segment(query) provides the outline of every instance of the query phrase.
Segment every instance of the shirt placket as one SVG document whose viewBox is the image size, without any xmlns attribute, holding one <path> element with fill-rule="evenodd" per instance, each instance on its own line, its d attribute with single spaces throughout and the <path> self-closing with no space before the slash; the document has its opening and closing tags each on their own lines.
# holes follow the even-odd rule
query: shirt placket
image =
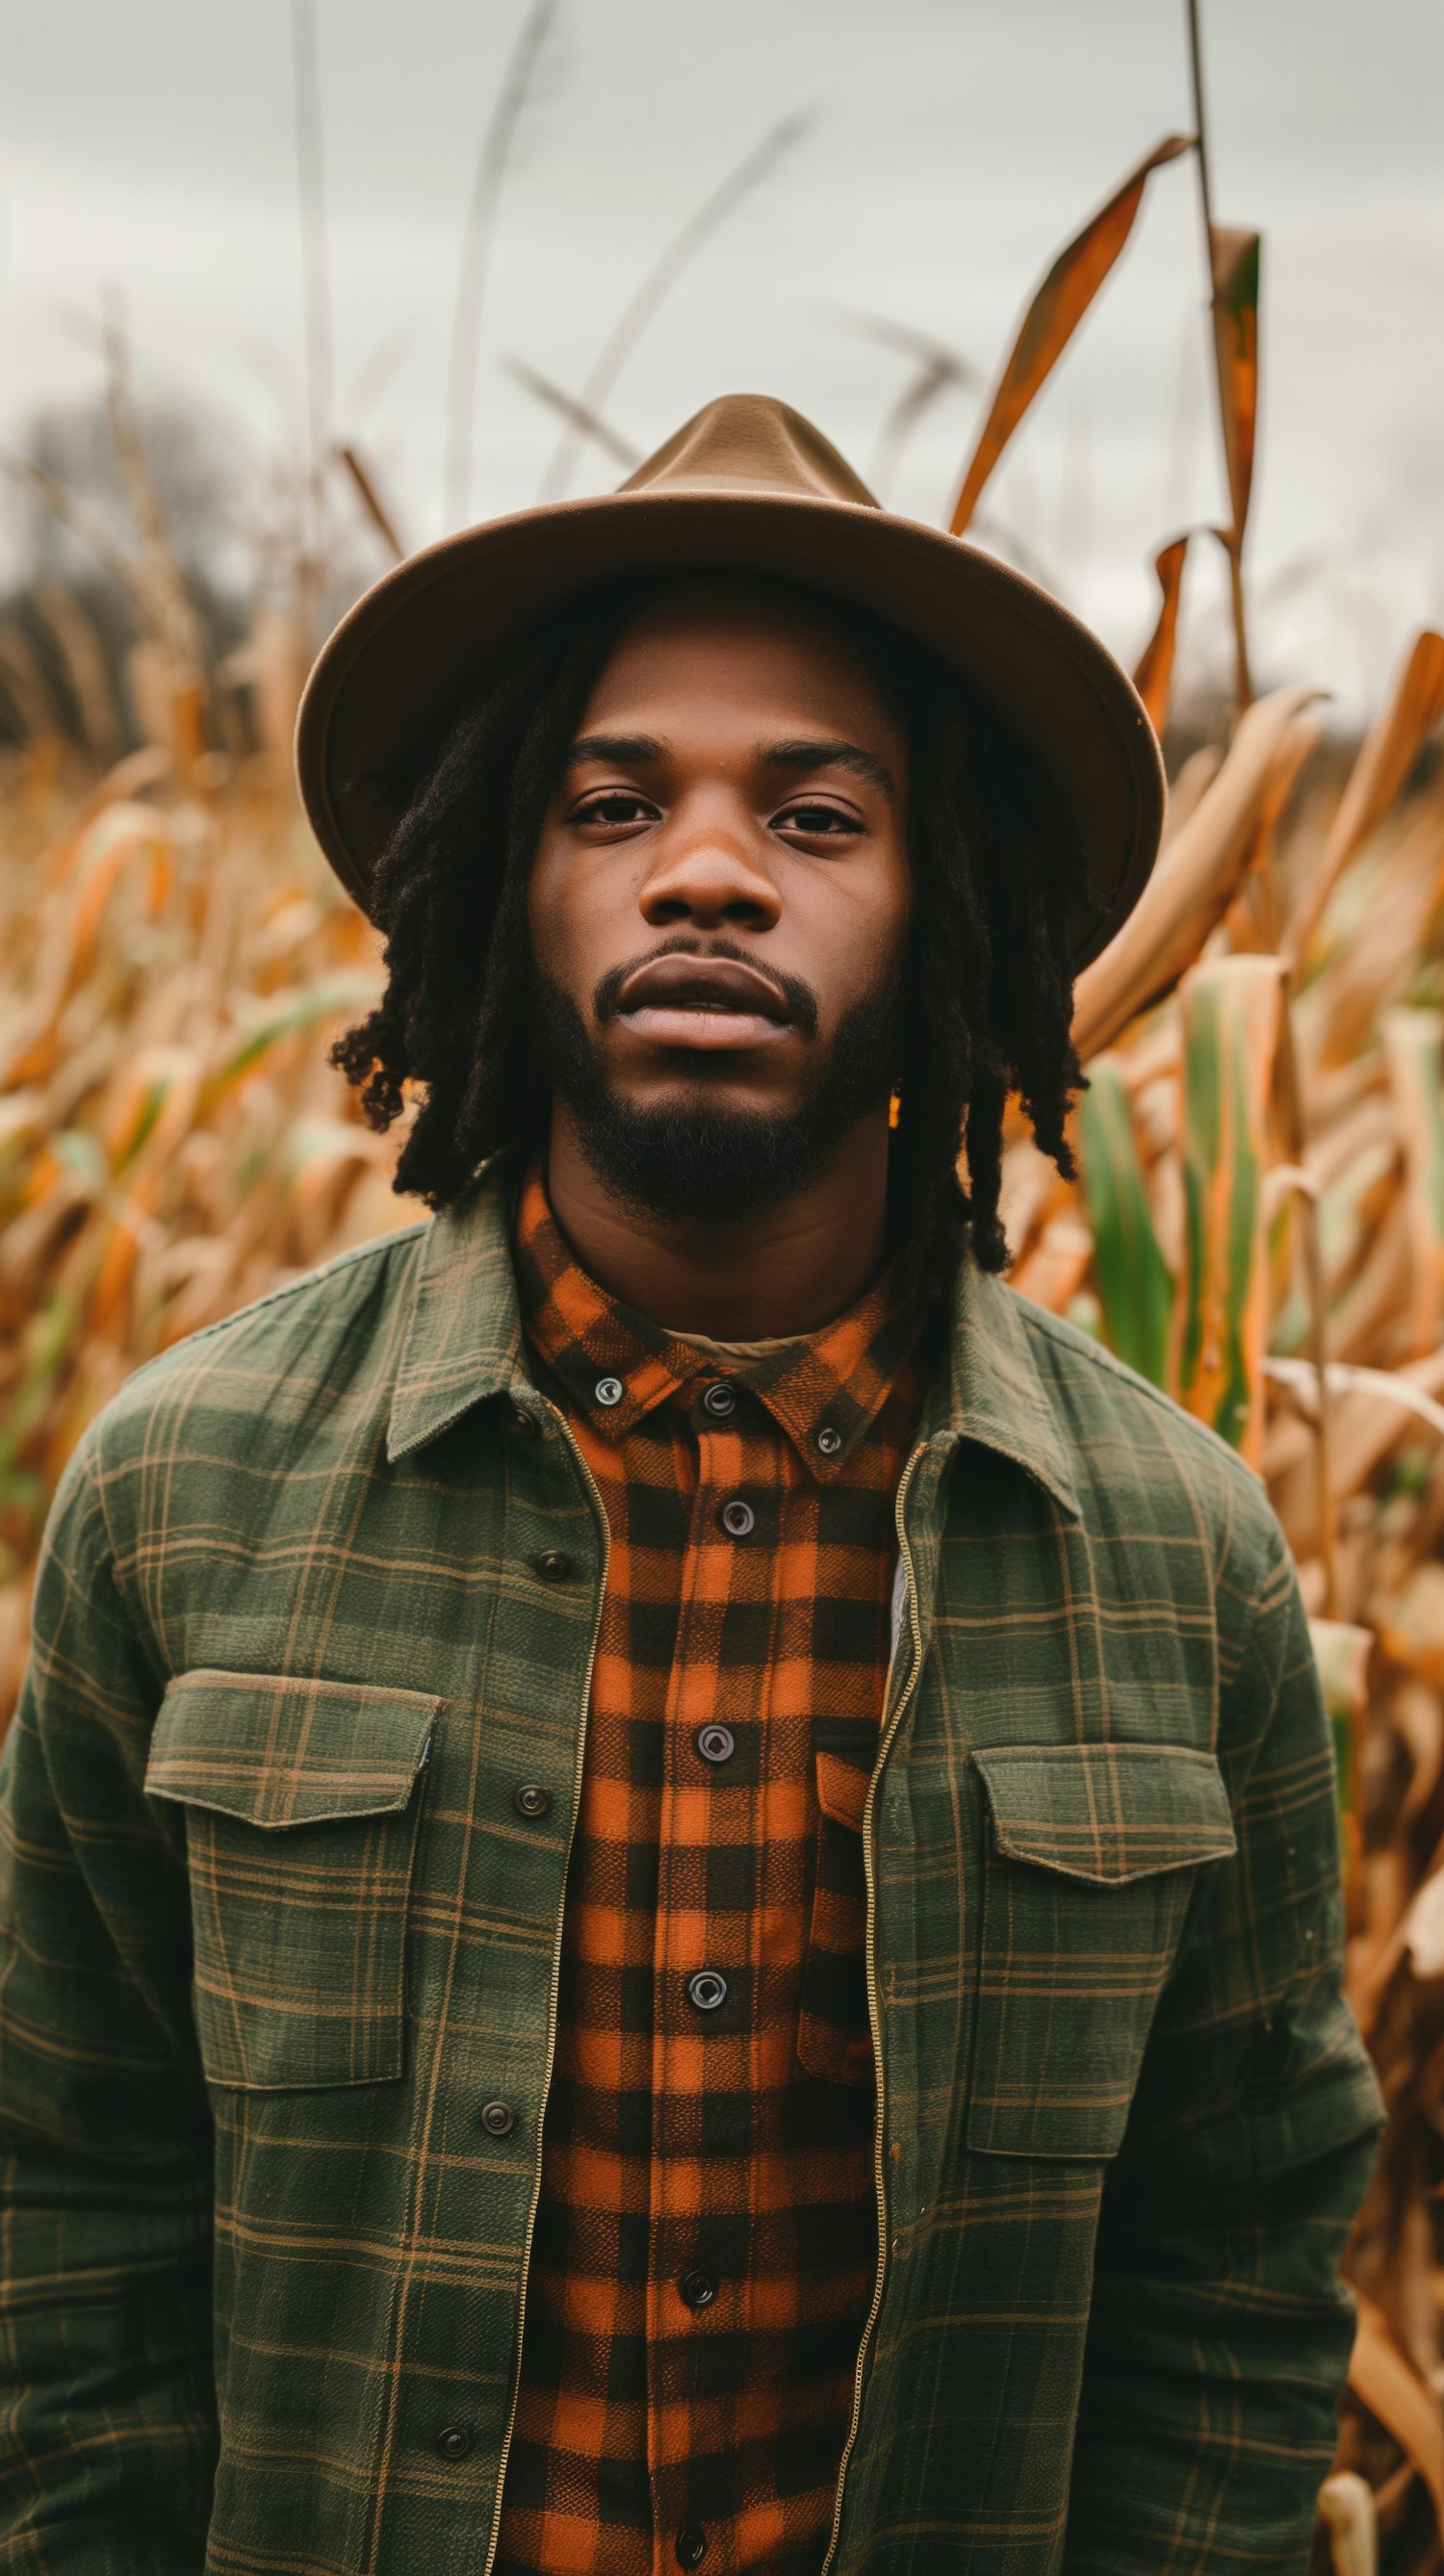
<svg viewBox="0 0 1444 2576">
<path fill-rule="evenodd" d="M 716 2367 L 718 2339 L 742 2335 L 748 2320 L 746 2173 L 755 2085 L 753 2004 L 758 1970 L 759 1791 L 736 1776 L 739 1729 L 765 1726 L 766 1657 L 742 1667 L 723 1658 L 727 1612 L 742 1596 L 757 1601 L 768 1524 L 776 1515 L 781 1470 L 770 1425 L 750 1419 L 746 1399 L 724 1378 L 678 1391 L 697 1465 L 665 1731 L 655 1963 L 655 2138 L 648 2283 L 649 2441 L 655 2508 L 654 2576 L 706 2561 L 709 2576 L 733 2564 L 728 2531 L 706 2492 L 705 2459 L 728 2436 L 729 2392 Z M 756 1759 L 746 1768 L 750 1785 L 760 1776 Z M 739 1905 L 744 1880 L 755 1900 Z"/>
</svg>

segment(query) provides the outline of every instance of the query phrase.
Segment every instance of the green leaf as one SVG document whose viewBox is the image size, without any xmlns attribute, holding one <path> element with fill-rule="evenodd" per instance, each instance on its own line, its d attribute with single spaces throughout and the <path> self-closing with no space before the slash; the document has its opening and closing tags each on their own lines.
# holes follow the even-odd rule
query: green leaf
<svg viewBox="0 0 1444 2576">
<path fill-rule="evenodd" d="M 1116 1060 L 1105 1054 L 1093 1061 L 1080 1105 L 1082 1187 L 1094 1238 L 1094 1270 L 1101 1306 L 1104 1339 L 1117 1355 L 1157 1386 L 1164 1386 L 1175 1282 L 1158 1242 L 1135 1140 L 1127 1090 Z"/>
</svg>

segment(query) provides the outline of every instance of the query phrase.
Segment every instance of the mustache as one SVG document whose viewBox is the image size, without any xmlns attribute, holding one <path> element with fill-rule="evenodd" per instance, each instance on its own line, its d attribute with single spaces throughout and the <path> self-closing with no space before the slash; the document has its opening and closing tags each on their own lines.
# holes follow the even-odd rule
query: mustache
<svg viewBox="0 0 1444 2576">
<path fill-rule="evenodd" d="M 619 997 L 626 982 L 639 968 L 665 956 L 684 955 L 703 960 L 725 960 L 743 965 L 764 978 L 782 998 L 797 1029 L 809 1040 L 817 1037 L 821 1014 L 815 993 L 805 981 L 758 960 L 756 953 L 724 934 L 705 940 L 683 931 L 609 969 L 592 990 L 592 1007 L 598 1025 L 606 1026 L 618 1016 Z"/>
</svg>

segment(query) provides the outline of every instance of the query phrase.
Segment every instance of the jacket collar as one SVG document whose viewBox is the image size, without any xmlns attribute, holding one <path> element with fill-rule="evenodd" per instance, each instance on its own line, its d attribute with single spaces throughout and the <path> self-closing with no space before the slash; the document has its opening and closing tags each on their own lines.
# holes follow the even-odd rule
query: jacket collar
<svg viewBox="0 0 1444 2576">
<path fill-rule="evenodd" d="M 390 1413 L 386 1454 L 394 1461 L 421 1448 L 477 1403 L 504 1392 L 525 1405 L 536 1401 L 525 1361 L 510 1239 L 515 1173 L 511 1157 L 498 1157 L 464 1206 L 438 1217 L 422 1235 L 401 1321 L 401 1357 Z M 965 1260 L 956 1273 L 948 1353 L 923 1409 L 922 1436 L 968 1439 L 1007 1457 L 1043 1485 L 1073 1517 L 1080 1512 L 1066 1436 L 1039 1371 L 1020 1303 L 1012 1291 Z"/>
<path fill-rule="evenodd" d="M 1036 1359 L 1023 1301 L 996 1276 L 983 1272 L 965 1256 L 956 1273 L 947 1356 L 924 1409 L 922 1431 L 928 1439 L 943 1434 L 975 1442 L 1013 1461 L 1047 1489 L 1071 1517 L 1081 1517 L 1068 1430 L 1060 1419 Z"/>
<path fill-rule="evenodd" d="M 523 1359 L 520 1318 L 510 1248 L 510 1206 L 514 1173 L 510 1158 L 501 1155 L 485 1168 L 477 1190 L 459 1207 L 438 1216 L 422 1234 L 401 1320 L 401 1356 L 388 1425 L 387 1454 L 392 1461 L 418 1450 L 483 1399 L 529 1385 Z"/>
</svg>

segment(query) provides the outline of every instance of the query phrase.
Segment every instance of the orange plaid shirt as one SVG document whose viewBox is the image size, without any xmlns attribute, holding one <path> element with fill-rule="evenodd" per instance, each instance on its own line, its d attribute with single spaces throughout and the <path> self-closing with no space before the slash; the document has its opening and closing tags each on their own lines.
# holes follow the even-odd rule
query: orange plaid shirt
<svg viewBox="0 0 1444 2576">
<path fill-rule="evenodd" d="M 877 2256 L 872 2048 L 866 2011 L 861 1817 L 885 1691 L 895 1559 L 893 1502 L 925 1388 L 924 1318 L 884 1281 L 818 1334 L 737 1359 L 712 1356 L 619 1307 L 572 1260 L 534 1171 L 522 1192 L 514 1250 L 523 1317 L 540 1382 L 563 1409 L 606 1507 L 612 1553 L 593 1679 L 581 1802 L 568 1878 L 559 2020 L 496 2576 L 662 2576 L 705 2563 L 710 2576 L 815 2576 L 825 2551 Z"/>
</svg>

